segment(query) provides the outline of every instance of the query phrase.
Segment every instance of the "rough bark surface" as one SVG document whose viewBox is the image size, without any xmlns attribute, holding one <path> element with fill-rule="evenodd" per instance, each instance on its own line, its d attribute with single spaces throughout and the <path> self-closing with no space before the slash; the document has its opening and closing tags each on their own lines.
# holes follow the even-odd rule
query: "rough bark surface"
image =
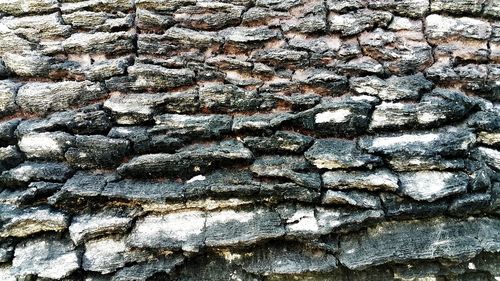
<svg viewBox="0 0 500 281">
<path fill-rule="evenodd" d="M 500 0 L 7 0 L 0 1 L 0 281 L 98 281 L 167 280 L 174 281 L 387 280 L 500 281 Z"/>
</svg>

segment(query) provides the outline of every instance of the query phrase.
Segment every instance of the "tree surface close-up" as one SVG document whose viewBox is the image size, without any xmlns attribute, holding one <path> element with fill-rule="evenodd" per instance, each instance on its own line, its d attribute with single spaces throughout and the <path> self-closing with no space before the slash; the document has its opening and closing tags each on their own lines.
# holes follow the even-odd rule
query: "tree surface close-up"
<svg viewBox="0 0 500 281">
<path fill-rule="evenodd" d="M 500 0 L 0 0 L 0 281 L 459 281 L 500 281 Z"/>
</svg>

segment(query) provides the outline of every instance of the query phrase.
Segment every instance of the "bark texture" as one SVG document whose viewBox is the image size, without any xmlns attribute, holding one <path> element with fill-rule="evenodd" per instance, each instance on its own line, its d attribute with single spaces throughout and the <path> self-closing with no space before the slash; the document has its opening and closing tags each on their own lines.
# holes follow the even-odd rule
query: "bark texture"
<svg viewBox="0 0 500 281">
<path fill-rule="evenodd" d="M 0 0 L 0 281 L 101 281 L 166 280 L 175 281 L 394 280 L 491 281 L 500 279 L 500 0 L 13 0 Z"/>
</svg>

